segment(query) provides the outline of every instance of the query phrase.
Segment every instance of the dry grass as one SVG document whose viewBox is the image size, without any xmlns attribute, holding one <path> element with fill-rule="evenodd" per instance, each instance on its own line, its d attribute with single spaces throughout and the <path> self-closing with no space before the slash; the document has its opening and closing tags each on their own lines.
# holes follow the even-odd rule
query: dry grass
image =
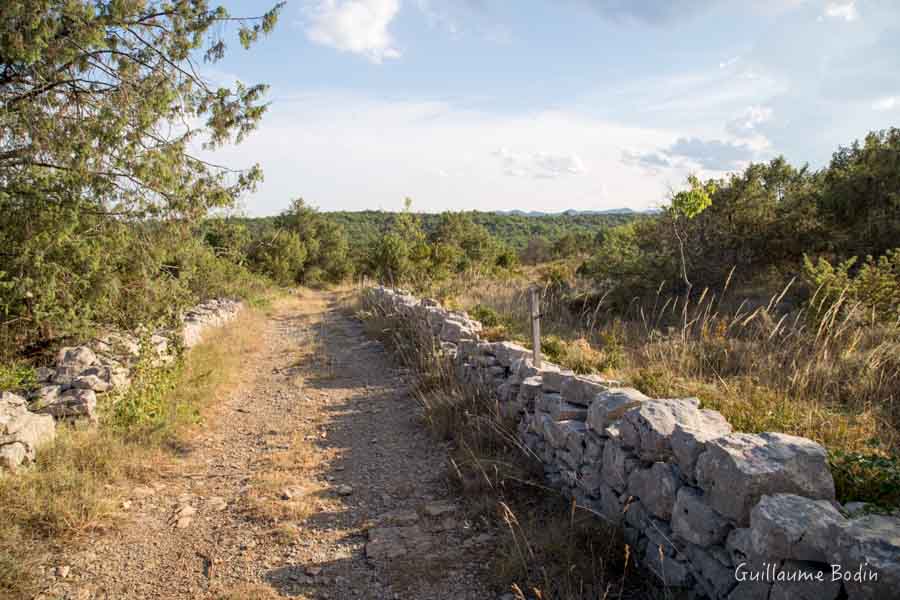
<svg viewBox="0 0 900 600">
<path fill-rule="evenodd" d="M 329 452 L 316 447 L 312 440 L 318 430 L 313 422 L 307 430 L 295 432 L 286 450 L 268 453 L 254 465 L 249 493 L 243 499 L 244 509 L 249 517 L 272 525 L 272 536 L 285 541 L 292 541 L 296 538 L 297 530 L 293 523 L 302 520 L 315 513 L 329 508 L 325 484 L 309 476 L 323 463 L 332 458 Z M 334 371 L 329 352 L 325 351 L 324 326 L 314 324 L 321 314 L 323 325 L 328 306 L 322 295 L 301 289 L 291 301 L 293 308 L 303 315 L 309 330 L 306 340 L 291 356 L 293 377 L 291 384 L 301 391 L 304 387 L 306 374 L 312 372 L 318 378 L 329 378 Z"/>
<path fill-rule="evenodd" d="M 657 297 L 647 304 L 634 303 L 625 314 L 607 308 L 602 301 L 581 301 L 576 279 L 567 284 L 556 281 L 544 287 L 542 313 L 543 346 L 550 359 L 578 372 L 601 372 L 658 397 L 698 396 L 705 406 L 719 410 L 741 432 L 779 431 L 815 439 L 831 451 L 842 499 L 867 500 L 889 505 L 900 503 L 900 378 L 900 327 L 895 323 L 875 323 L 857 307 L 847 303 L 829 304 L 814 297 L 806 308 L 785 314 L 777 309 L 787 290 L 779 291 L 765 304 L 721 300 L 728 290 L 717 296 L 707 290 L 686 305 L 683 298 Z M 507 336 L 527 342 L 528 311 L 526 278 L 514 281 L 458 281 L 439 290 L 445 300 L 459 308 L 494 316 Z"/>
<path fill-rule="evenodd" d="M 540 460 L 518 441 L 514 423 L 501 417 L 496 403 L 480 388 L 462 386 L 453 375 L 452 365 L 437 356 L 427 335 L 379 315 L 377 311 L 367 311 L 361 314 L 370 333 L 381 338 L 393 348 L 398 358 L 417 376 L 413 391 L 424 408 L 424 421 L 436 437 L 452 442 L 450 482 L 465 498 L 468 520 L 499 532 L 499 541 L 491 556 L 490 571 L 498 592 L 511 592 L 518 598 L 530 597 L 565 600 L 608 598 L 655 597 L 657 592 L 634 567 L 620 532 L 585 509 L 576 506 L 543 484 L 543 470 Z"/>
<path fill-rule="evenodd" d="M 149 373 L 132 387 L 120 403 L 130 403 L 127 420 L 117 408 L 102 406 L 100 427 L 57 427 L 57 442 L 39 451 L 36 465 L 14 476 L 0 474 L 0 596 L 7 598 L 30 598 L 36 588 L 36 569 L 62 548 L 78 543 L 84 533 L 115 527 L 121 491 L 129 482 L 148 480 L 173 462 L 176 448 L 204 421 L 215 416 L 215 406 L 239 387 L 245 378 L 244 358 L 262 348 L 263 338 L 258 333 L 264 325 L 268 309 L 256 308 L 243 311 L 234 322 L 210 334 L 204 342 L 191 350 L 180 365 L 168 370 Z"/>
<path fill-rule="evenodd" d="M 277 532 L 279 536 L 292 538 L 293 529 L 285 522 L 302 520 L 323 508 L 324 484 L 307 477 L 323 460 L 323 455 L 309 441 L 299 434 L 294 437 L 289 449 L 279 452 L 271 453 L 254 467 L 249 492 L 244 498 L 246 513 L 252 518 L 283 527 Z"/>
</svg>

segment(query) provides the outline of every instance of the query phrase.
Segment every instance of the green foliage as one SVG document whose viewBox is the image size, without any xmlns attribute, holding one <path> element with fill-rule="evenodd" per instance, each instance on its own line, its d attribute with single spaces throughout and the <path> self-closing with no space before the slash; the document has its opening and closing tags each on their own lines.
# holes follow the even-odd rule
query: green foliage
<svg viewBox="0 0 900 600">
<path fill-rule="evenodd" d="M 552 258 L 552 245 L 559 239 L 570 233 L 582 239 L 590 239 L 592 247 L 594 238 L 607 228 L 643 217 L 632 214 L 585 214 L 528 215 L 490 212 L 469 211 L 463 214 L 476 225 L 483 227 L 496 241 L 520 254 L 534 238 L 547 244 L 547 255 L 536 263 Z M 339 212 L 327 213 L 330 218 L 343 225 L 355 249 L 363 249 L 373 244 L 382 233 L 389 228 L 397 213 L 378 211 Z M 432 236 L 444 219 L 442 214 L 423 213 L 416 215 L 426 236 Z M 528 262 L 523 256 L 523 262 Z"/>
<path fill-rule="evenodd" d="M 894 509 L 900 505 L 900 456 L 871 452 L 847 452 L 833 449 L 829 454 L 829 463 L 834 477 L 837 497 L 840 502 L 845 503 L 852 501 L 865 501 L 885 509 Z"/>
<path fill-rule="evenodd" d="M 295 284 L 301 277 L 308 256 L 306 247 L 297 233 L 279 230 L 268 233 L 261 239 L 256 242 L 250 255 L 250 259 L 255 269 L 269 277 L 281 285 L 287 286 Z"/>
<path fill-rule="evenodd" d="M 823 304 L 833 305 L 840 302 L 846 306 L 862 305 L 865 315 L 887 321 L 897 321 L 900 317 L 900 248 L 895 248 L 876 260 L 870 255 L 854 275 L 851 271 L 858 259 L 853 257 L 834 265 L 821 256 L 815 264 L 809 257 L 804 256 L 804 275 L 811 287 L 817 289 L 817 295 L 813 300 L 819 308 Z"/>
<path fill-rule="evenodd" d="M 0 254 L 0 355 L 10 355 L 63 338 L 87 335 L 97 323 L 126 326 L 168 318 L 198 297 L 233 289 L 226 277 L 248 282 L 245 272 L 231 268 L 236 252 L 219 264 L 211 247 L 190 240 L 192 226 L 212 208 L 229 206 L 242 194 L 253 189 L 261 174 L 257 166 L 238 173 L 214 166 L 190 154 L 189 147 L 202 141 L 208 149 L 241 139 L 257 125 L 265 110 L 262 85 L 213 88 L 197 75 L 196 55 L 206 45 L 207 59 L 214 62 L 224 56 L 223 26 L 236 22 L 244 45 L 273 29 L 281 4 L 257 19 L 233 19 L 222 7 L 210 8 L 205 0 L 175 3 L 158 1 L 122 2 L 83 0 L 13 0 L 0 4 L 0 73 L 0 247 L 7 249 Z M 185 122 L 202 123 L 200 127 L 172 127 Z"/>
<path fill-rule="evenodd" d="M 468 312 L 476 320 L 481 322 L 486 327 L 495 327 L 503 325 L 503 319 L 497 310 L 489 306 L 482 304 L 478 304 Z"/>
<path fill-rule="evenodd" d="M 352 271 L 349 255 L 349 243 L 342 227 L 324 216 L 312 207 L 307 206 L 301 197 L 293 201 L 289 209 L 283 212 L 276 220 L 276 227 L 297 237 L 305 250 L 305 258 L 299 262 L 294 282 L 309 285 L 319 285 L 325 283 L 336 283 L 347 277 Z"/>
<path fill-rule="evenodd" d="M 201 227 L 201 234 L 205 243 L 212 247 L 216 256 L 225 258 L 239 265 L 245 264 L 251 240 L 250 232 L 245 224 L 222 218 L 213 218 L 205 221 Z"/>
<path fill-rule="evenodd" d="M 626 305 L 636 296 L 644 296 L 658 288 L 661 281 L 673 279 L 675 271 L 675 256 L 670 247 L 660 248 L 658 238 L 653 237 L 656 233 L 657 221 L 638 221 L 616 227 L 606 231 L 602 242 L 593 255 L 580 266 L 577 272 L 581 275 L 592 278 L 602 286 L 611 290 L 609 302 L 621 306 Z"/>
<path fill-rule="evenodd" d="M 900 238 L 900 129 L 892 128 L 869 133 L 862 143 L 856 142 L 835 152 L 829 166 L 821 175 L 821 189 L 816 200 L 823 224 L 827 229 L 827 237 L 822 240 L 824 247 L 842 257 L 871 255 L 877 257 L 896 247 Z"/>
<path fill-rule="evenodd" d="M 0 363 L 0 390 L 5 391 L 28 390 L 36 387 L 37 383 L 35 369 L 30 365 L 16 361 L 18 362 Z"/>
<path fill-rule="evenodd" d="M 212 87 L 197 74 L 196 56 L 206 44 L 206 60 L 213 63 L 225 56 L 221 25 L 237 21 L 245 46 L 274 26 L 281 4 L 257 19 L 234 19 L 221 7 L 211 8 L 205 0 L 172 4 L 156 0 L 125 2 L 82 0 L 9 0 L 0 6 L 0 51 L 4 71 L 0 81 L 0 169 L 3 173 L 3 189 L 20 206 L 29 203 L 76 206 L 99 213 L 199 216 L 212 206 L 226 206 L 260 179 L 258 167 L 239 174 L 213 167 L 186 151 L 192 143 L 203 141 L 208 148 L 242 138 L 255 128 L 266 108 L 260 101 L 267 86 L 236 84 L 235 89 Z M 192 121 L 204 123 L 204 127 L 166 127 Z"/>
<path fill-rule="evenodd" d="M 593 278 L 602 289 L 612 291 L 612 298 L 624 301 L 652 296 L 655 291 L 721 289 L 728 280 L 732 289 L 768 290 L 784 286 L 789 280 L 804 271 L 804 256 L 828 258 L 835 266 L 855 257 L 857 262 L 845 272 L 849 275 L 869 255 L 876 262 L 866 270 L 866 285 L 881 306 L 890 301 L 894 267 L 879 262 L 900 240 L 900 129 L 870 133 L 864 141 L 839 150 L 827 167 L 818 172 L 791 167 L 783 158 L 748 166 L 745 170 L 722 179 L 704 182 L 691 176 L 688 190 L 675 194 L 670 208 L 651 218 L 636 220 L 628 227 L 610 229 L 580 272 Z M 795 303 L 807 292 L 796 285 L 786 300 Z"/>
<path fill-rule="evenodd" d="M 170 396 L 178 383 L 183 367 L 181 357 L 173 363 L 162 368 L 154 366 L 148 358 L 143 358 L 138 364 L 132 375 L 132 384 L 117 398 L 107 419 L 108 425 L 127 438 L 137 439 L 145 437 L 163 429 L 170 422 L 184 422 L 183 411 L 190 411 L 195 419 L 199 413 L 196 406 L 184 406 L 170 401 Z"/>
<path fill-rule="evenodd" d="M 694 175 L 688 175 L 689 190 L 679 192 L 673 196 L 670 209 L 676 216 L 680 216 L 688 219 L 693 219 L 709 207 L 712 203 L 712 196 L 716 193 L 717 186 L 714 181 L 708 181 L 703 183 Z"/>
</svg>

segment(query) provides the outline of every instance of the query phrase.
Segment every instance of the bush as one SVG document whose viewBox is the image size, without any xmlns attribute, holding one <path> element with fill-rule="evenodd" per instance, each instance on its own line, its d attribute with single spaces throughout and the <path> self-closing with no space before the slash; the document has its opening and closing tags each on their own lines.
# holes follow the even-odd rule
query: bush
<svg viewBox="0 0 900 600">
<path fill-rule="evenodd" d="M 5 391 L 28 390 L 34 388 L 37 384 L 35 371 L 32 366 L 20 361 L 16 361 L 5 364 L 0 363 L 0 391 Z"/>
<path fill-rule="evenodd" d="M 848 452 L 834 450 L 830 452 L 829 461 L 835 481 L 837 498 L 843 503 L 864 500 L 884 509 L 894 509 L 900 505 L 900 456 L 871 452 Z"/>
<path fill-rule="evenodd" d="M 307 250 L 297 233 L 280 231 L 268 232 L 263 238 L 257 241 L 250 255 L 250 260 L 256 270 L 264 274 L 280 285 L 287 286 L 297 283 L 300 277 L 307 258 Z"/>
<path fill-rule="evenodd" d="M 483 326 L 491 328 L 499 326 L 503 324 L 500 314 L 494 308 L 482 304 L 478 304 L 469 311 L 473 318 L 481 322 Z"/>
<path fill-rule="evenodd" d="M 834 265 L 821 257 L 815 264 L 808 256 L 804 256 L 804 274 L 807 280 L 817 291 L 813 301 L 819 311 L 824 304 L 830 307 L 840 304 L 851 309 L 858 305 L 864 309 L 864 315 L 879 320 L 892 322 L 900 318 L 900 248 L 894 248 L 876 260 L 870 255 L 854 275 L 851 270 L 858 260 L 854 257 Z"/>
</svg>

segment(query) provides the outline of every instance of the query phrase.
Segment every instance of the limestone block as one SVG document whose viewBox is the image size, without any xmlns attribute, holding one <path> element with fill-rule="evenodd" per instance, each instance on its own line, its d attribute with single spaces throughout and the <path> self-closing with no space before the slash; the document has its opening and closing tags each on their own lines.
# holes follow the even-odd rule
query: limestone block
<svg viewBox="0 0 900 600">
<path fill-rule="evenodd" d="M 625 490 L 628 476 L 633 469 L 637 466 L 638 461 L 618 443 L 610 441 L 605 445 L 603 456 L 601 473 L 607 484 L 620 492 Z"/>
<path fill-rule="evenodd" d="M 631 472 L 628 478 L 628 492 L 638 497 L 649 512 L 660 519 L 667 520 L 672 519 L 672 511 L 680 482 L 676 467 L 666 463 L 658 462 L 646 469 L 637 468 Z"/>
<path fill-rule="evenodd" d="M 109 382 L 95 375 L 81 375 L 72 380 L 72 387 L 78 389 L 87 389 L 102 393 L 110 390 L 112 386 Z"/>
<path fill-rule="evenodd" d="M 833 581 L 831 569 L 829 565 L 798 561 L 786 561 L 781 567 L 781 574 L 773 584 L 768 600 L 835 600 L 841 592 L 841 581 Z"/>
<path fill-rule="evenodd" d="M 88 346 L 78 346 L 76 347 L 65 347 L 60 349 L 57 355 L 56 363 L 57 367 L 64 367 L 76 369 L 80 372 L 95 363 L 97 359 L 96 355 Z"/>
<path fill-rule="evenodd" d="M 595 432 L 602 432 L 607 426 L 620 419 L 625 412 L 640 405 L 640 403 L 651 399 L 633 388 L 614 388 L 596 394 L 589 405 L 587 419 L 588 426 Z"/>
<path fill-rule="evenodd" d="M 567 402 L 585 407 L 589 406 L 596 395 L 606 391 L 610 388 L 610 382 L 597 376 L 588 375 L 590 376 L 573 376 L 564 378 L 561 383 L 560 387 L 560 391 L 562 395 Z"/>
<path fill-rule="evenodd" d="M 55 436 L 55 425 L 52 416 L 36 414 L 28 410 L 26 400 L 20 396 L 9 392 L 1 392 L 0 397 L 0 466 L 14 470 L 24 463 L 28 463 L 34 460 L 37 448 L 53 440 Z"/>
<path fill-rule="evenodd" d="M 674 506 L 671 523 L 673 532 L 676 536 L 686 541 L 699 546 L 709 546 L 724 542 L 731 528 L 730 523 L 715 512 L 705 499 L 701 490 L 687 486 L 679 488 Z"/>
<path fill-rule="evenodd" d="M 722 548 L 714 546 L 710 548 L 701 547 L 688 543 L 682 550 L 687 559 L 694 577 L 710 598 L 725 598 L 728 594 L 737 584 L 734 574 L 734 570 L 730 564 L 725 564 L 721 561 L 722 557 L 716 550 Z"/>
<path fill-rule="evenodd" d="M 707 442 L 731 433 L 732 427 L 719 412 L 711 410 L 698 410 L 695 422 L 677 421 L 671 439 L 671 447 L 681 471 L 690 479 L 694 481 L 696 461 L 699 456 L 706 448 Z"/>
<path fill-rule="evenodd" d="M 517 360 L 529 356 L 532 352 L 521 345 L 511 342 L 503 341 L 501 342 L 496 342 L 492 344 L 494 354 L 502 366 L 509 367 Z"/>
<path fill-rule="evenodd" d="M 777 433 L 752 434 L 735 433 L 707 442 L 707 449 L 697 460 L 696 473 L 698 484 L 706 493 L 713 509 L 744 527 L 749 523 L 750 510 L 762 496 L 780 493 L 795 493 L 815 499 L 834 500 L 834 485 L 825 450 L 822 446 L 808 439 Z"/>
<path fill-rule="evenodd" d="M 575 373 L 570 370 L 562 370 L 558 367 L 549 363 L 543 363 L 541 369 L 541 374 L 543 382 L 543 389 L 547 392 L 560 393 L 564 383 L 567 379 L 575 377 Z"/>
<path fill-rule="evenodd" d="M 848 521 L 847 526 L 841 529 L 832 548 L 830 562 L 841 566 L 840 573 L 849 600 L 866 599 L 877 599 L 894 597 L 900 589 L 900 517 L 871 514 Z M 872 574 L 877 574 L 877 580 L 873 580 Z"/>
<path fill-rule="evenodd" d="M 642 459 L 648 461 L 664 461 L 673 457 L 672 438 L 677 427 L 685 429 L 702 429 L 707 417 L 697 407 L 697 400 L 690 399 L 669 399 L 644 401 L 637 407 L 626 411 L 622 416 L 621 429 L 625 445 L 634 447 Z"/>
<path fill-rule="evenodd" d="M 96 421 L 96 407 L 97 401 L 95 391 L 87 389 L 68 389 L 54 400 L 46 404 L 33 404 L 34 411 L 40 414 L 51 415 L 57 419 L 74 418 L 85 418 Z"/>
<path fill-rule="evenodd" d="M 829 501 L 811 499 L 791 494 L 764 495 L 750 513 L 751 542 L 755 553 L 773 560 L 791 559 L 803 561 L 826 562 L 840 528 L 846 526 L 846 520 Z"/>
</svg>

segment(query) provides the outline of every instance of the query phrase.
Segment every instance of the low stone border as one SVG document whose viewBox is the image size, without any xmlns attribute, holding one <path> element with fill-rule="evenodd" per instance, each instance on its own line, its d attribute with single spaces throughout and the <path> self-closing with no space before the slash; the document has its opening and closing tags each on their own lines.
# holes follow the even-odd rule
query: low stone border
<svg viewBox="0 0 900 600">
<path fill-rule="evenodd" d="M 433 300 L 420 300 L 401 291 L 375 286 L 364 293 L 368 307 L 431 336 L 438 351 L 452 358 L 459 380 L 489 389 L 504 415 L 517 420 L 519 440 L 543 463 L 546 480 L 582 506 L 622 528 L 627 542 L 643 566 L 655 574 L 666 587 L 680 589 L 695 597 L 738 599 L 883 599 L 900 595 L 900 518 L 880 515 L 853 516 L 853 506 L 838 505 L 824 447 L 810 440 L 780 433 L 736 433 L 719 412 L 701 409 L 698 399 L 652 399 L 638 391 L 596 376 L 579 376 L 546 362 L 536 369 L 526 348 L 510 342 L 487 342 L 480 339 L 481 324 L 462 312 L 446 310 Z"/>
<path fill-rule="evenodd" d="M 0 466 L 15 470 L 21 465 L 33 461 L 37 447 L 51 441 L 55 436 L 55 419 L 85 419 L 96 422 L 98 395 L 125 388 L 130 384 L 133 367 L 141 353 L 140 337 L 128 333 L 112 332 L 93 340 L 86 345 L 62 348 L 58 354 L 53 368 L 43 367 L 37 370 L 39 387 L 26 398 L 10 392 L 0 394 Z M 183 316 L 181 328 L 177 333 L 162 331 L 153 334 L 148 338 L 154 361 L 158 366 L 173 361 L 176 337 L 186 349 L 198 344 L 209 329 L 223 325 L 235 317 L 242 308 L 242 302 L 226 299 L 214 299 L 194 307 Z"/>
</svg>

